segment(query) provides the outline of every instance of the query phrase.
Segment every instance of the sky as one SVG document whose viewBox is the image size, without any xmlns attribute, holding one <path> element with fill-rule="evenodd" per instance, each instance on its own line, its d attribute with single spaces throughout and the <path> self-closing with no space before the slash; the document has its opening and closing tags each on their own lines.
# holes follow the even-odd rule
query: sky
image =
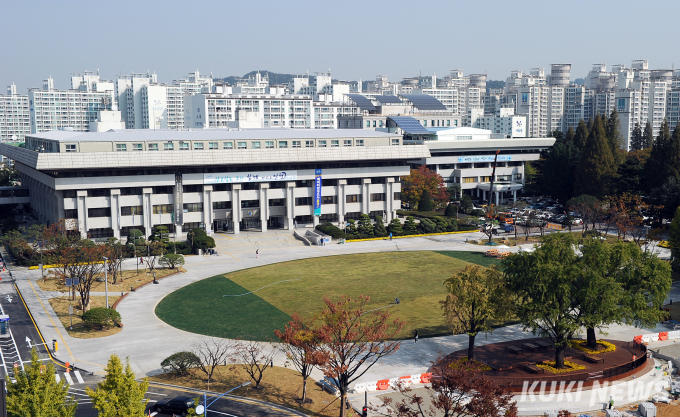
<svg viewBox="0 0 680 417">
<path fill-rule="evenodd" d="M 419 74 L 445 76 L 452 69 L 462 69 L 465 74 L 487 73 L 490 80 L 504 80 L 512 70 L 542 67 L 548 72 L 552 63 L 572 63 L 571 79 L 585 77 L 594 63 L 630 65 L 632 59 L 649 59 L 650 69 L 671 68 L 674 63 L 680 65 L 677 29 L 680 1 L 598 0 L 483 1 L 425 0 L 412 1 L 344 0 L 264 0 L 252 1 L 166 0 L 159 2 L 120 0 L 113 2 L 71 0 L 27 1 L 0 0 L 3 39 L 0 45 L 0 93 L 5 93 L 5 86 L 15 83 L 20 94 L 26 94 L 27 88 L 41 87 L 44 79 L 51 75 L 58 89 L 70 88 L 70 73 L 99 70 L 103 79 L 114 80 L 118 74 L 155 71 L 160 82 L 169 82 L 195 70 L 219 77 L 244 74 L 257 69 L 275 72 L 300 74 L 331 70 L 334 78 L 345 80 L 373 80 L 378 73 L 393 81 Z"/>
</svg>

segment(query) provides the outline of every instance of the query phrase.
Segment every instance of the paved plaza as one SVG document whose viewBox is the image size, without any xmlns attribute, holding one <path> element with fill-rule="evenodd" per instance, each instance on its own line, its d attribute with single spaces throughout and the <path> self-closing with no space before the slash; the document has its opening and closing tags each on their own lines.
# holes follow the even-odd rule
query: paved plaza
<svg viewBox="0 0 680 417">
<path fill-rule="evenodd" d="M 155 306 L 168 294 L 190 283 L 218 274 L 269 264 L 307 258 L 371 252 L 432 250 L 481 251 L 485 247 L 469 244 L 465 240 L 480 239 L 482 233 L 469 233 L 338 244 L 323 247 L 305 246 L 290 233 L 281 231 L 263 233 L 243 233 L 239 235 L 215 234 L 218 256 L 187 256 L 185 268 L 188 272 L 171 276 L 160 281 L 160 285 L 148 285 L 128 295 L 118 306 L 124 327 L 121 332 L 104 338 L 80 339 L 69 336 L 48 303 L 48 299 L 59 294 L 41 291 L 35 280 L 41 277 L 38 270 L 14 269 L 13 276 L 46 340 L 58 340 L 60 345 L 57 357 L 101 375 L 111 353 L 116 353 L 122 357 L 128 357 L 137 376 L 152 375 L 160 372 L 160 361 L 178 351 L 187 350 L 203 336 L 176 329 L 159 320 L 154 313 Z M 440 355 L 467 348 L 467 334 L 421 339 L 417 344 L 412 340 L 405 340 L 397 353 L 383 359 L 361 377 L 359 381 L 373 381 L 427 372 L 430 363 Z M 499 328 L 488 336 L 479 335 L 476 340 L 477 345 L 530 337 L 517 325 Z M 631 340 L 634 335 L 667 331 L 662 325 L 652 329 L 640 329 L 616 325 L 609 328 L 606 337 L 610 339 Z M 680 300 L 680 287 L 674 286 L 669 298 Z M 135 269 L 135 260 L 125 261 L 124 269 Z M 275 365 L 282 366 L 286 358 L 281 354 L 274 361 Z M 323 375 L 318 371 L 311 376 L 319 380 Z M 509 251 L 518 251 L 519 247 L 511 247 Z M 259 248 L 259 259 L 254 255 Z"/>
</svg>

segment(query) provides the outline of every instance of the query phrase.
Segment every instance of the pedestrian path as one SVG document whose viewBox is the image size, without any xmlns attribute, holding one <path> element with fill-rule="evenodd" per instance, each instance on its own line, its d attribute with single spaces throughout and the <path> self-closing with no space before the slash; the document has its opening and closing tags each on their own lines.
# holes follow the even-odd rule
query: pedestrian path
<svg viewBox="0 0 680 417">
<path fill-rule="evenodd" d="M 63 379 L 70 385 L 80 384 L 84 384 L 85 382 L 81 374 L 77 369 L 72 372 L 58 372 L 54 375 L 58 383 Z"/>
</svg>

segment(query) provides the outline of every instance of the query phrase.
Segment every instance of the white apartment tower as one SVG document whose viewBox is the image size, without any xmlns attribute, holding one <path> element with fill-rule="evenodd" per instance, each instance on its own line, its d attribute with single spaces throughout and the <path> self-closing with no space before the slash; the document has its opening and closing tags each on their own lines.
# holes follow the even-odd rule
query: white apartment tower
<svg viewBox="0 0 680 417">
<path fill-rule="evenodd" d="M 17 95 L 17 89 L 15 84 L 8 86 L 6 95 L 0 95 L 0 141 L 24 141 L 25 135 L 30 134 L 30 117 L 28 95 Z"/>
</svg>

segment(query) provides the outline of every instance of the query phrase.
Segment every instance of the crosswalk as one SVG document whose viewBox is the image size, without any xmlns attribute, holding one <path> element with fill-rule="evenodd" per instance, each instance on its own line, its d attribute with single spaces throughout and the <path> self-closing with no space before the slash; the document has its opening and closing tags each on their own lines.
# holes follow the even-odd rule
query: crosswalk
<svg viewBox="0 0 680 417">
<path fill-rule="evenodd" d="M 70 372 L 68 373 L 64 372 L 63 377 L 69 385 L 82 384 L 84 383 L 82 376 L 78 370 L 74 370 L 73 373 L 72 371 L 73 377 Z M 55 377 L 57 382 L 61 381 L 62 377 L 60 377 L 60 373 L 56 373 Z M 74 382 L 73 375 L 76 378 L 74 379 L 78 382 Z"/>
</svg>

